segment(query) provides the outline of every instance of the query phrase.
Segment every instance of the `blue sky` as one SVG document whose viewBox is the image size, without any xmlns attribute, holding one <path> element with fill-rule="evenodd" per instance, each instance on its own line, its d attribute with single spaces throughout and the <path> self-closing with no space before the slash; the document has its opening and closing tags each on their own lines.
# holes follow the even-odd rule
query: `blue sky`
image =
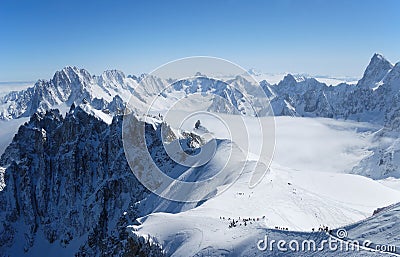
<svg viewBox="0 0 400 257">
<path fill-rule="evenodd" d="M 400 61 L 400 1 L 394 0 L 338 0 L 334 1 L 322 0 L 278 0 L 274 1 L 250 0 L 155 1 L 151 0 L 133 1 L 66 1 L 42 0 L 26 1 L 4 0 L 0 4 L 0 81 L 23 81 L 50 78 L 55 71 L 70 64 L 88 70 L 92 73 L 98 74 L 107 69 L 119 69 L 128 74 L 138 74 L 151 71 L 160 65 L 178 58 L 197 55 L 214 56 L 227 59 L 247 68 L 254 67 L 265 72 L 304 72 L 310 74 L 360 76 L 374 52 L 379 52 L 393 62 Z"/>
</svg>

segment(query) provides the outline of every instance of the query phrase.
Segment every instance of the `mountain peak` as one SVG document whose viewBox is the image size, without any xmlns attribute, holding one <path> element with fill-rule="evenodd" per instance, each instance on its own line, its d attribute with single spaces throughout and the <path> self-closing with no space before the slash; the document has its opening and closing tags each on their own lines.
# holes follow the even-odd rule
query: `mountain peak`
<svg viewBox="0 0 400 257">
<path fill-rule="evenodd" d="M 388 60 L 384 58 L 384 56 L 378 53 L 375 53 L 371 59 L 366 69 L 362 78 L 358 83 L 359 86 L 362 86 L 372 88 L 376 88 L 376 84 L 380 82 L 393 67 L 393 63 L 392 65 Z"/>
<path fill-rule="evenodd" d="M 80 70 L 75 66 L 68 66 L 70 65 L 66 66 L 60 71 L 66 72 L 70 72 L 73 71 L 77 72 Z"/>
<path fill-rule="evenodd" d="M 114 69 L 112 70 L 107 70 L 102 73 L 102 75 L 109 77 L 116 77 L 125 78 L 125 74 L 121 71 Z"/>
<path fill-rule="evenodd" d="M 61 73 L 63 73 L 69 77 L 75 77 L 81 75 L 85 76 L 86 77 L 91 77 L 91 76 L 88 71 L 87 71 L 84 69 L 80 69 L 75 66 L 65 66 L 61 71 Z"/>
<path fill-rule="evenodd" d="M 291 74 L 287 74 L 281 81 L 279 84 L 293 84 L 293 85 L 297 83 L 297 81 L 295 77 Z"/>
<path fill-rule="evenodd" d="M 56 85 L 63 82 L 64 81 L 68 81 L 71 83 L 79 83 L 79 78 L 81 77 L 85 79 L 86 80 L 90 80 L 91 76 L 89 72 L 88 71 L 84 69 L 80 69 L 75 66 L 67 66 L 62 69 L 58 71 L 56 71 L 51 81 Z"/>
<path fill-rule="evenodd" d="M 393 66 L 382 54 L 376 53 L 375 53 L 371 59 L 369 64 L 368 67 L 372 65 L 373 66 L 379 65 L 380 66 L 388 67 L 392 68 Z"/>
<path fill-rule="evenodd" d="M 371 59 L 371 60 L 374 59 L 386 60 L 384 56 L 383 55 L 379 53 L 375 53 Z"/>
<path fill-rule="evenodd" d="M 117 70 L 113 69 L 115 70 L 107 70 L 102 73 L 100 77 L 101 79 L 102 80 L 107 82 L 107 81 L 115 86 L 116 85 L 123 85 L 126 77 L 124 73 L 121 71 Z"/>
</svg>

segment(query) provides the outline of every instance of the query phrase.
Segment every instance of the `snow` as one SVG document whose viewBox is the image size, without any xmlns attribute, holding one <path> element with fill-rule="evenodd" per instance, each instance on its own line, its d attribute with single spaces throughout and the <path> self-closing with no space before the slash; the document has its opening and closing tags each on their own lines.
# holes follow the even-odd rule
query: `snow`
<svg viewBox="0 0 400 257">
<path fill-rule="evenodd" d="M 227 88 L 198 78 L 178 83 L 162 92 L 168 82 L 160 78 L 149 76 L 144 86 L 121 72 L 113 70 L 105 72 L 99 76 L 93 76 L 75 67 L 67 67 L 55 75 L 61 84 L 48 89 L 49 98 L 41 99 L 46 106 L 60 109 L 62 114 L 69 110 L 70 101 L 80 101 L 82 97 L 98 98 L 110 103 L 117 94 L 127 101 L 127 96 L 133 95 L 129 103 L 134 110 L 140 110 L 140 119 L 157 126 L 162 120 L 161 114 L 177 135 L 181 137 L 183 131 L 194 132 L 202 136 L 207 136 L 207 144 L 211 145 L 211 139 L 217 139 L 216 152 L 211 161 L 202 166 L 185 170 L 168 164 L 163 167 L 169 177 L 185 181 L 212 181 L 208 185 L 215 191 L 204 188 L 201 183 L 194 187 L 172 184 L 162 189 L 167 196 L 178 195 L 183 203 L 174 202 L 152 195 L 141 203 L 139 212 L 146 215 L 138 220 L 140 224 L 129 226 L 136 234 L 160 243 L 167 253 L 176 256 L 211 255 L 248 255 L 256 253 L 255 244 L 268 231 L 278 234 L 283 232 L 273 231 L 276 226 L 290 229 L 284 236 L 308 237 L 311 229 L 324 225 L 334 228 L 346 226 L 351 230 L 357 224 L 368 224 L 375 209 L 397 203 L 400 198 L 400 180 L 396 170 L 383 179 L 376 166 L 381 158 L 378 152 L 388 153 L 396 160 L 400 147 L 399 136 L 376 138 L 381 127 L 371 123 L 336 120 L 323 118 L 275 117 L 272 124 L 270 118 L 259 118 L 208 112 L 215 105 L 222 104 L 216 110 L 224 110 L 223 102 L 215 102 L 209 95 L 213 93 L 226 93 Z M 315 81 L 306 74 L 268 74 L 251 70 L 250 74 L 259 81 L 265 80 L 271 84 L 277 84 L 286 76 L 287 83 L 282 83 L 280 95 L 287 93 L 300 94 L 304 88 L 311 92 L 321 86 L 317 81 L 331 85 L 343 83 L 356 84 L 355 79 L 326 76 L 315 76 Z M 396 69 L 380 55 L 375 55 L 358 86 L 364 86 L 379 92 L 384 90 L 386 83 L 396 89 L 397 83 Z M 249 187 L 256 169 L 256 160 L 269 164 L 269 156 L 262 152 L 264 140 L 260 139 L 266 134 L 275 136 L 268 141 L 275 150 L 271 167 L 256 187 Z M 0 121 L 0 154 L 7 147 L 18 127 L 30 118 L 20 118 L 7 121 Z M 108 124 L 112 123 L 112 114 L 105 113 L 104 106 L 95 108 L 93 103 L 79 104 L 82 109 Z M 35 244 L 30 254 L 39 256 L 45 248 L 50 255 L 59 255 L 60 247 L 49 244 Z M 238 75 L 232 81 L 243 91 L 254 97 L 258 96 L 250 83 Z M 229 230 L 227 218 L 255 218 L 257 220 Z M 282 102 L 293 115 L 304 107 L 302 102 L 292 104 L 289 98 Z M 146 162 L 147 150 L 142 153 L 133 149 L 135 155 L 139 155 L 138 162 L 148 171 L 153 167 Z M 357 230 L 356 236 L 380 231 L 367 226 Z M 75 239 L 63 253 L 69 253 L 84 242 Z M 248 103 L 238 96 L 235 102 L 239 110 Z M 372 122 L 373 118 L 384 118 L 379 111 L 363 119 Z M 345 96 L 348 87 L 344 85 L 334 88 Z M 4 168 L 0 167 L 0 190 L 4 187 L 3 176 Z M 279 86 L 266 86 L 274 97 Z M 196 120 L 201 120 L 201 129 L 193 129 Z M 274 125 L 274 132 L 260 130 L 264 128 Z M 0 95 L 10 89 L 8 85 L 2 89 L 0 84 Z M 235 171 L 243 168 L 243 172 L 237 180 Z M 190 201 L 212 197 L 198 204 Z M 151 102 L 153 104 L 148 115 L 143 115 Z M 152 102 L 154 95 L 161 92 L 161 96 Z M 89 95 L 78 95 L 83 88 Z M 40 234 L 36 240 L 46 242 Z M 323 91 L 324 100 L 329 101 L 327 95 Z M 376 223 L 385 221 L 381 216 Z M 70 91 L 77 90 L 71 96 Z M 229 165 L 224 164 L 230 159 Z M 17 108 L 27 108 L 22 105 Z"/>
<path fill-rule="evenodd" d="M 400 180 L 399 178 L 389 177 L 390 178 L 381 179 L 383 180 L 379 180 L 377 181 L 384 185 L 390 188 L 392 188 L 396 190 L 400 191 Z"/>
<path fill-rule="evenodd" d="M 371 248 L 375 249 L 376 245 L 381 245 L 386 247 L 390 246 L 394 246 L 396 251 L 392 256 L 400 256 L 398 241 L 398 236 L 400 232 L 399 219 L 400 204 L 395 204 L 390 206 L 389 206 L 382 209 L 377 213 L 371 217 L 358 223 L 351 224 L 345 228 L 348 232 L 348 240 L 368 240 L 372 241 Z"/>
<path fill-rule="evenodd" d="M 98 110 L 94 108 L 89 104 L 81 104 L 80 107 L 86 112 L 96 117 L 101 120 L 102 120 L 109 125 L 112 123 L 113 116 L 109 114 L 107 114 L 100 110 Z"/>
<path fill-rule="evenodd" d="M 131 227 L 134 232 L 139 235 L 151 235 L 163 245 L 168 254 L 173 253 L 173 256 L 192 256 L 204 249 L 223 249 L 227 252 L 231 252 L 243 246 L 250 237 L 248 244 L 255 244 L 256 240 L 260 238 L 260 231 L 277 226 L 288 227 L 291 231 L 302 230 L 311 232 L 311 228 L 317 228 L 323 223 L 331 228 L 341 226 L 370 216 L 376 207 L 382 206 L 398 201 L 400 193 L 389 189 L 372 180 L 353 175 L 326 173 L 313 173 L 293 171 L 274 165 L 271 174 L 267 175 L 262 184 L 252 190 L 248 189 L 248 173 L 222 194 L 208 201 L 199 207 L 187 211 L 174 214 L 166 213 L 154 213 L 139 220 L 140 225 Z M 240 217 L 260 219 L 245 227 L 243 221 L 241 226 L 232 229 L 228 228 L 228 218 L 238 219 Z M 225 216 L 225 221 L 219 218 Z"/>
<path fill-rule="evenodd" d="M 371 124 L 318 118 L 276 117 L 276 151 L 270 170 L 256 188 L 249 188 L 249 182 L 255 163 L 246 166 L 244 172 L 234 184 L 217 196 L 206 201 L 200 206 L 183 208 L 180 212 L 172 213 L 167 200 L 159 200 L 157 211 L 138 220 L 141 225 L 134 225 L 130 227 L 136 235 L 150 235 L 161 244 L 167 253 L 173 256 L 190 256 L 209 251 L 213 254 L 249 255 L 254 253 L 258 250 L 248 246 L 264 236 L 260 232 L 277 227 L 286 227 L 291 231 L 309 231 L 323 224 L 331 228 L 336 228 L 359 221 L 371 216 L 374 210 L 397 202 L 400 198 L 400 191 L 390 188 L 380 181 L 376 181 L 359 175 L 346 174 L 368 154 L 367 147 L 372 144 L 372 135 L 378 128 Z M 216 137 L 228 137 L 227 131 L 223 129 L 223 125 L 215 121 L 209 116 L 203 116 L 200 123 Z M 238 219 L 238 217 L 259 219 L 246 226 L 242 225 L 234 228 L 228 228 L 229 223 L 228 218 Z M 239 116 L 231 115 L 223 115 L 228 124 L 238 122 Z M 195 123 L 191 119 L 186 128 L 190 129 Z M 173 117 L 183 117 L 182 113 L 175 112 Z M 172 127 L 181 125 L 170 119 Z M 240 140 L 235 142 L 240 148 L 244 145 Z M 185 191 L 184 195 L 191 197 L 192 192 Z M 207 169 L 202 169 L 202 173 L 213 172 Z M 201 175 L 207 178 L 207 173 Z"/>
</svg>

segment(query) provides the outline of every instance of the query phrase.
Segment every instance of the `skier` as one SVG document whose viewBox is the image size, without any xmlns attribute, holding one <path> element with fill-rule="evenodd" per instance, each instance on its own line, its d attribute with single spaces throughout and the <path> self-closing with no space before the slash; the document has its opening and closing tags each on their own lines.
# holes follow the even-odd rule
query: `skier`
<svg viewBox="0 0 400 257">
<path fill-rule="evenodd" d="M 195 129 L 198 129 L 199 128 L 201 123 L 200 124 L 200 120 L 197 120 L 196 124 L 195 122 Z"/>
</svg>

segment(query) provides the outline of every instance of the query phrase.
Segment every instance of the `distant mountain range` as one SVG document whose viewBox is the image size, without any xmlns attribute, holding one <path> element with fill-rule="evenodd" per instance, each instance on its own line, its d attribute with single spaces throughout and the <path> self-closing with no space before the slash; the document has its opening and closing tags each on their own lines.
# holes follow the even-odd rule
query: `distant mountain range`
<svg viewBox="0 0 400 257">
<path fill-rule="evenodd" d="M 153 76 L 142 77 L 126 76 L 121 72 L 114 70 L 104 72 L 99 76 L 90 75 L 86 70 L 73 67 L 68 67 L 56 72 L 50 81 L 39 80 L 33 87 L 24 90 L 10 93 L 0 98 L 0 119 L 5 120 L 31 116 L 35 112 L 48 110 L 52 108 L 59 108 L 65 111 L 74 103 L 78 105 L 83 102 L 90 103 L 95 109 L 110 113 L 116 113 L 124 108 L 124 103 L 130 100 L 138 113 L 144 113 L 150 103 L 148 101 L 156 94 L 163 92 L 166 102 L 178 92 L 189 94 L 197 92 L 206 92 L 214 94 L 226 99 L 230 106 L 216 99 L 210 107 L 210 111 L 256 115 L 254 112 L 246 113 L 243 106 L 249 101 L 246 97 L 254 99 L 261 96 L 255 95 L 253 88 L 258 86 L 248 77 L 255 74 L 245 74 L 236 76 L 223 82 L 210 79 L 204 76 L 200 76 L 178 82 L 169 81 Z M 325 117 L 382 123 L 390 126 L 398 109 L 400 64 L 393 65 L 380 54 L 375 54 L 366 69 L 362 78 L 355 84 L 342 83 L 336 86 L 329 86 L 320 82 L 316 79 L 288 74 L 277 84 L 272 85 L 265 80 L 260 81 L 260 85 L 268 97 L 275 115 L 284 115 L 314 117 Z M 265 107 L 259 106 L 254 106 L 258 111 L 257 116 L 266 112 Z M 145 82 L 141 81 L 143 77 L 147 78 Z M 167 87 L 172 82 L 174 87 Z"/>
<path fill-rule="evenodd" d="M 259 89 L 261 88 L 271 105 L 274 115 L 279 116 L 314 117 L 321 117 L 369 122 L 384 127 L 377 137 L 383 137 L 389 133 L 399 130 L 400 120 L 400 62 L 394 65 L 379 54 L 374 54 L 361 79 L 355 84 L 342 83 L 335 86 L 329 86 L 313 78 L 288 74 L 278 83 L 272 85 L 264 80 L 257 83 L 250 75 L 257 75 L 256 71 L 218 80 L 212 79 L 200 74 L 192 78 L 178 81 L 161 79 L 153 75 L 125 76 L 122 72 L 114 70 L 106 71 L 99 76 L 90 75 L 88 71 L 74 67 L 67 67 L 55 73 L 52 79 L 48 81 L 40 80 L 32 87 L 25 90 L 12 92 L 0 98 L 0 120 L 17 119 L 21 117 L 29 117 L 35 113 L 57 108 L 63 113 L 67 112 L 73 103 L 77 106 L 83 103 L 91 105 L 86 110 L 106 120 L 110 124 L 113 115 L 122 113 L 127 104 L 139 115 L 146 113 L 155 96 L 159 95 L 159 105 L 164 107 L 171 106 L 177 101 L 177 96 L 181 97 L 195 93 L 204 93 L 215 95 L 209 105 L 208 110 L 223 113 L 239 113 L 243 115 L 258 116 L 271 115 L 269 107 L 262 104 L 257 100 L 261 98 Z M 396 172 L 400 164 L 394 156 L 392 152 L 388 152 L 384 149 L 371 149 L 375 154 L 370 157 L 370 162 L 380 163 L 378 170 L 369 164 L 362 165 L 362 173 L 372 177 L 385 177 Z M 394 142 L 389 149 L 397 149 L 397 142 Z M 360 169 L 355 169 L 355 173 L 361 173 Z M 162 109 L 153 112 L 162 113 Z"/>
<path fill-rule="evenodd" d="M 374 54 L 362 77 L 356 84 L 342 83 L 336 86 L 329 86 L 313 78 L 295 76 L 288 74 L 276 85 L 263 80 L 258 83 L 248 77 L 255 74 L 244 74 L 220 81 L 201 75 L 181 81 L 166 80 L 153 76 L 125 76 L 122 72 L 114 70 L 95 76 L 83 69 L 68 67 L 56 72 L 50 81 L 38 80 L 34 86 L 24 90 L 12 92 L 0 97 L 0 119 L 4 122 L 30 116 L 29 121 L 22 125 L 0 159 L 0 255 L 29 256 L 57 255 L 61 252 L 77 256 L 163 256 L 167 251 L 150 236 L 138 237 L 126 228 L 131 225 L 139 225 L 137 219 L 159 209 L 173 213 L 201 206 L 203 202 L 183 204 L 162 201 L 147 190 L 131 172 L 124 154 L 122 138 L 122 114 L 128 103 L 138 117 L 146 113 L 151 99 L 161 92 L 160 101 L 166 105 L 176 102 L 176 95 L 184 96 L 196 93 L 206 93 L 218 96 L 211 101 L 208 111 L 255 116 L 270 115 L 269 110 L 257 101 L 260 97 L 255 89 L 260 87 L 270 102 L 276 116 L 320 117 L 358 121 L 373 123 L 382 127 L 375 135 L 377 141 L 389 137 L 395 138 L 399 136 L 400 114 L 400 63 L 393 65 L 380 54 Z M 393 140 L 383 144 L 371 145 L 371 155 L 355 166 L 352 172 L 376 179 L 391 177 L 400 178 L 400 140 Z M 364 237 L 365 227 L 382 242 L 393 239 L 393 235 L 382 231 L 387 226 L 398 232 L 398 205 L 394 205 L 368 220 L 347 227 L 352 238 Z M 154 161 L 162 163 L 171 174 L 183 172 L 168 156 L 163 148 L 159 122 L 144 123 L 149 141 L 149 151 Z M 277 235 L 285 235 L 291 238 L 310 238 L 306 233 L 270 231 Z M 219 154 L 223 154 L 227 148 L 238 148 L 231 142 L 222 139 L 218 144 Z M 200 179 L 206 167 L 190 171 L 189 176 L 192 180 Z M 228 184 L 233 179 L 228 176 L 219 182 L 218 187 Z M 354 256 L 379 256 L 365 251 L 354 253 Z M 318 242 L 325 239 L 326 234 L 312 234 Z M 170 136 L 177 140 L 190 140 L 190 138 L 179 138 L 169 129 Z M 178 239 L 185 243 L 187 234 L 183 231 Z M 143 149 L 132 149 L 136 155 L 142 153 Z M 138 164 L 147 167 L 143 157 Z M 338 256 L 324 251 L 323 256 Z M 258 253 L 247 245 L 246 250 Z M 296 195 L 296 191 L 290 191 L 290 195 Z M 139 119 L 134 122 L 145 122 Z"/>
</svg>

